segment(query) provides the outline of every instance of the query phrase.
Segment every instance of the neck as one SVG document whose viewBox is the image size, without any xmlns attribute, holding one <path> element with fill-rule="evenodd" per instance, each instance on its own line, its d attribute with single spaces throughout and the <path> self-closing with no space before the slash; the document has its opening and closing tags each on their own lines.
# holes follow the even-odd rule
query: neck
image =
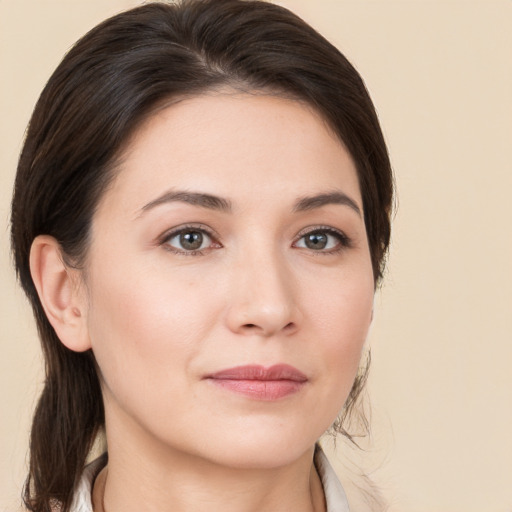
<svg viewBox="0 0 512 512">
<path fill-rule="evenodd" d="M 190 454 L 159 446 L 149 446 L 145 444 L 120 442 L 118 435 L 110 439 L 107 427 L 107 437 L 109 449 L 109 463 L 96 480 L 93 494 L 94 512 L 138 511 L 143 510 L 150 512 L 197 512 L 207 510 L 211 512 L 259 512 L 263 511 L 282 512 L 325 512 L 325 504 L 322 485 L 313 463 L 314 446 L 296 460 L 281 466 L 269 468 L 249 468 L 227 467 Z"/>
</svg>

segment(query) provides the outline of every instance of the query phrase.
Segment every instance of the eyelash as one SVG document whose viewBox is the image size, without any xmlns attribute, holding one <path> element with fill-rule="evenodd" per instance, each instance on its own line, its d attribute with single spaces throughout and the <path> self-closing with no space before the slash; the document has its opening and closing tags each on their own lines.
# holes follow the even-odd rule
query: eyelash
<svg viewBox="0 0 512 512">
<path fill-rule="evenodd" d="M 313 255 L 332 255 L 340 252 L 353 246 L 352 240 L 343 232 L 329 226 L 316 226 L 314 227 L 309 227 L 301 231 L 295 240 L 294 246 L 301 240 L 309 235 L 322 234 L 326 234 L 335 238 L 338 242 L 335 247 L 325 250 L 316 250 L 299 247 L 296 248 L 309 250 Z"/>
<path fill-rule="evenodd" d="M 223 246 L 217 241 L 218 237 L 209 229 L 201 225 L 186 225 L 179 228 L 167 232 L 160 238 L 159 243 L 161 245 L 167 250 L 175 254 L 187 256 L 201 256 L 205 254 L 205 251 L 215 245 L 217 249 Z M 186 233 L 190 233 L 195 232 L 200 233 L 204 236 L 205 235 L 212 240 L 210 247 L 204 249 L 192 250 L 179 249 L 169 244 L 172 239 Z"/>
<path fill-rule="evenodd" d="M 167 232 L 160 237 L 159 242 L 165 249 L 177 255 L 192 256 L 202 256 L 209 248 L 221 248 L 222 244 L 217 241 L 219 237 L 210 229 L 202 225 L 186 225 L 179 228 Z M 352 247 L 352 240 L 348 237 L 343 232 L 328 226 L 317 226 L 307 228 L 298 234 L 292 246 L 298 249 L 305 249 L 316 255 L 329 255 L 336 254 L 348 248 Z M 192 232 L 196 232 L 206 236 L 212 241 L 209 247 L 203 249 L 191 250 L 180 249 L 171 245 L 170 240 L 183 234 Z M 309 235 L 314 235 L 316 234 L 326 234 L 337 239 L 337 245 L 333 248 L 326 250 L 316 250 L 306 247 L 297 247 L 297 243 Z"/>
</svg>

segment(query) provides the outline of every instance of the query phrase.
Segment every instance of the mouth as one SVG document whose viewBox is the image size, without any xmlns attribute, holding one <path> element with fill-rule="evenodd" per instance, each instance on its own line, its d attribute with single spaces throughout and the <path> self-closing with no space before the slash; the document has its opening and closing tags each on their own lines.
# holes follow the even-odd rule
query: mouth
<svg viewBox="0 0 512 512">
<path fill-rule="evenodd" d="M 309 379 L 304 374 L 292 366 L 283 364 L 278 364 L 270 367 L 266 367 L 258 365 L 251 365 L 235 367 L 219 371 L 209 375 L 205 378 L 211 382 L 211 383 L 224 389 L 236 393 L 241 394 L 253 399 L 265 401 L 271 401 L 280 399 L 299 392 L 305 385 Z"/>
</svg>

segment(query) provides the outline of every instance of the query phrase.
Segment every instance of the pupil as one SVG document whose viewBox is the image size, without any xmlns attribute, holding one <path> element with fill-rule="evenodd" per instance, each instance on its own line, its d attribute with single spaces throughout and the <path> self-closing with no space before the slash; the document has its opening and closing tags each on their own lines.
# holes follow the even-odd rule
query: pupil
<svg viewBox="0 0 512 512">
<path fill-rule="evenodd" d="M 307 247 L 311 249 L 323 249 L 326 247 L 327 243 L 327 235 L 318 233 L 314 234 L 311 234 L 307 236 L 305 242 Z"/>
<path fill-rule="evenodd" d="M 196 250 L 200 248 L 203 242 L 203 237 L 202 233 L 198 232 L 189 232 L 180 234 L 180 242 L 183 248 L 189 250 Z"/>
</svg>

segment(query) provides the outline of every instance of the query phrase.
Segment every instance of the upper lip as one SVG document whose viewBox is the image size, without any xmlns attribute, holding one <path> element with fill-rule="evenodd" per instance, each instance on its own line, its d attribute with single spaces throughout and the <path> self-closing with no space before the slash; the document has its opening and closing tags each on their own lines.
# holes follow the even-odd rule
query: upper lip
<svg viewBox="0 0 512 512">
<path fill-rule="evenodd" d="M 278 364 L 268 367 L 260 365 L 251 365 L 239 366 L 222 370 L 208 375 L 207 378 L 222 380 L 250 380 L 267 381 L 286 380 L 298 382 L 304 382 L 308 380 L 305 374 L 294 367 L 286 364 Z"/>
</svg>

